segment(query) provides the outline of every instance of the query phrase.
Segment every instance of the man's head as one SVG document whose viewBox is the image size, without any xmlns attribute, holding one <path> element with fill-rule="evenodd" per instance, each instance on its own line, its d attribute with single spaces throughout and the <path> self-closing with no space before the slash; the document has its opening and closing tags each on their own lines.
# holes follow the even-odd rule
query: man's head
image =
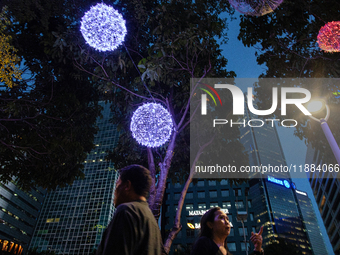
<svg viewBox="0 0 340 255">
<path fill-rule="evenodd" d="M 137 200 L 139 199 L 146 200 L 147 196 L 148 196 L 152 180 L 149 170 L 142 166 L 138 165 L 130 165 L 119 170 L 120 175 L 116 183 L 116 187 L 114 197 L 114 203 L 116 207 L 121 204 Z"/>
</svg>

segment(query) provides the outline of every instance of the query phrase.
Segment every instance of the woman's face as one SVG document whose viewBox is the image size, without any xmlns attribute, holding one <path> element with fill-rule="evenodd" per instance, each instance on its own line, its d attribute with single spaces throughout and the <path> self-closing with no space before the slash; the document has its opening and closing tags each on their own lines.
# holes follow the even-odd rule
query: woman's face
<svg viewBox="0 0 340 255">
<path fill-rule="evenodd" d="M 228 216 L 223 212 L 219 210 L 218 209 L 215 213 L 214 221 L 211 225 L 211 228 L 214 236 L 224 237 L 225 235 L 225 238 L 230 234 L 231 224 L 230 224 Z"/>
</svg>

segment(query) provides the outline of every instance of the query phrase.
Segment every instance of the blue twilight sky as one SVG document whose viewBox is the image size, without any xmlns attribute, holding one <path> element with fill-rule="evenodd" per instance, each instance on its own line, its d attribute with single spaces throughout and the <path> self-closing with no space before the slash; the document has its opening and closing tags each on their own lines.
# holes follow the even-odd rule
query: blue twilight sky
<svg viewBox="0 0 340 255">
<path fill-rule="evenodd" d="M 237 38 L 239 31 L 240 15 L 236 12 L 234 13 L 237 19 L 230 22 L 229 27 L 228 36 L 229 40 L 227 45 L 222 45 L 223 52 L 222 53 L 228 60 L 227 71 L 235 71 L 237 78 L 257 78 L 260 74 L 265 72 L 266 68 L 265 66 L 259 66 L 256 61 L 255 53 L 256 49 L 251 47 L 252 48 L 245 47 Z M 285 157 L 288 165 L 292 164 L 295 165 L 303 165 L 305 162 L 307 148 L 304 142 L 295 136 L 294 135 L 294 128 L 290 128 L 278 127 L 278 131 Z M 318 219 L 321 231 L 324 238 L 329 255 L 334 255 L 334 253 L 327 234 L 319 211 L 312 191 L 307 178 L 301 178 L 301 174 L 298 179 L 292 176 L 297 188 L 298 189 L 306 192 L 311 200 Z"/>
</svg>

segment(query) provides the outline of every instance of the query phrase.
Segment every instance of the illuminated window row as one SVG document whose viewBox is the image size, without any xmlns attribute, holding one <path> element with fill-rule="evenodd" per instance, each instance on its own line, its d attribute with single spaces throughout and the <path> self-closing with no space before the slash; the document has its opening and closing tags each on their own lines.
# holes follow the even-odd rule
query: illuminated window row
<svg viewBox="0 0 340 255">
<path fill-rule="evenodd" d="M 27 216 L 31 218 L 36 219 L 36 217 L 29 213 L 27 211 L 20 207 L 16 204 L 6 198 L 0 194 L 0 199 L 1 199 L 12 206 L 17 209 L 23 213 Z"/>
<path fill-rule="evenodd" d="M 60 218 L 48 218 L 46 221 L 46 223 L 58 223 L 60 220 Z"/>
<path fill-rule="evenodd" d="M 11 224 L 3 220 L 2 220 L 4 225 L 8 226 L 8 227 L 17 231 L 25 235 L 30 236 L 32 236 L 26 233 L 26 232 L 15 226 L 14 226 Z"/>
<path fill-rule="evenodd" d="M 29 227 L 33 227 L 34 226 L 25 221 L 20 218 L 7 210 L 1 207 L 0 207 L 2 211 L 6 213 L 10 216 L 23 223 Z"/>
</svg>

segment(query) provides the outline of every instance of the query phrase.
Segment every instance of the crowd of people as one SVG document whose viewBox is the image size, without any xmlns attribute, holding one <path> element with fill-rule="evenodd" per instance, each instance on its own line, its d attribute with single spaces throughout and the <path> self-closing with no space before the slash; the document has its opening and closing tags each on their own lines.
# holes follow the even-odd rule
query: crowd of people
<svg viewBox="0 0 340 255">
<path fill-rule="evenodd" d="M 131 165 L 119 170 L 119 177 L 116 183 L 114 198 L 114 203 L 116 210 L 113 218 L 104 233 L 100 244 L 97 250 L 97 255 L 159 255 L 164 253 L 160 231 L 157 223 L 148 205 L 147 200 L 152 181 L 149 170 L 139 165 Z M 207 211 L 201 218 L 201 227 L 200 236 L 192 247 L 191 255 L 232 255 L 228 250 L 227 242 L 227 238 L 230 233 L 231 225 L 228 216 L 218 207 L 214 207 Z M 262 238 L 263 226 L 258 233 L 251 233 L 250 241 L 254 244 L 254 255 L 263 255 L 262 242 Z"/>
</svg>

